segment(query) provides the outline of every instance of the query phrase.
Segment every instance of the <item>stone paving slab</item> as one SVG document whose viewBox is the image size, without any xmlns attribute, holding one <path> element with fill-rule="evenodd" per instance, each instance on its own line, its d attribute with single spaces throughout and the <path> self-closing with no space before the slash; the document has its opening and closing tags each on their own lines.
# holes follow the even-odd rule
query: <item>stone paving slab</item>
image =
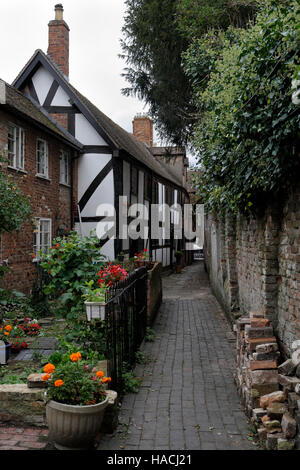
<svg viewBox="0 0 300 470">
<path fill-rule="evenodd" d="M 152 343 L 144 343 L 141 350 L 150 357 L 151 361 L 145 365 L 138 365 L 134 372 L 144 379 L 139 393 L 126 395 L 123 400 L 120 415 L 120 423 L 114 435 L 103 435 L 98 450 L 160 450 L 252 450 L 256 448 L 248 439 L 248 423 L 239 399 L 233 377 L 234 367 L 234 336 L 229 328 L 223 313 L 211 292 L 202 261 L 185 268 L 181 275 L 174 274 L 163 279 L 164 300 L 153 327 L 156 340 Z"/>
</svg>

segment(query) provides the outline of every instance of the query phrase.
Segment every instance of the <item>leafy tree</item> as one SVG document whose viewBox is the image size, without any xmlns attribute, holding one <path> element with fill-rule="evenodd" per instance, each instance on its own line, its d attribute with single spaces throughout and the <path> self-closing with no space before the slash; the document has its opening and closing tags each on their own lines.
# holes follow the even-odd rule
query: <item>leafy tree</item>
<svg viewBox="0 0 300 470">
<path fill-rule="evenodd" d="M 178 145 L 186 144 L 193 132 L 193 124 L 197 121 L 196 109 L 190 79 L 184 72 L 182 65 L 182 53 L 186 51 L 195 36 L 200 37 L 212 27 L 219 28 L 225 28 L 232 23 L 245 24 L 248 18 L 254 14 L 256 2 L 252 0 L 200 0 L 126 0 L 127 9 L 122 30 L 123 36 L 121 43 L 123 52 L 121 56 L 126 62 L 127 66 L 123 75 L 129 83 L 128 87 L 122 90 L 123 94 L 136 96 L 145 101 L 149 108 L 149 113 L 156 124 L 161 137 Z"/>
<path fill-rule="evenodd" d="M 299 0 L 293 0 L 286 2 L 272 0 L 262 7 L 256 22 L 251 28 L 234 32 L 235 38 L 233 42 L 229 30 L 224 34 L 217 34 L 218 40 L 206 41 L 206 45 L 194 43 L 191 50 L 185 54 L 185 70 L 193 81 L 198 108 L 201 115 L 195 130 L 194 143 L 199 155 L 199 161 L 205 169 L 199 182 L 199 187 L 208 207 L 220 210 L 246 211 L 263 206 L 272 199 L 282 199 L 284 194 L 299 177 L 300 164 L 299 151 L 299 110 L 292 100 L 292 83 L 299 70 L 299 35 L 300 13 Z M 211 70 L 204 87 L 201 83 L 203 68 L 208 63 Z M 223 46 L 215 48 L 218 42 Z"/>
</svg>

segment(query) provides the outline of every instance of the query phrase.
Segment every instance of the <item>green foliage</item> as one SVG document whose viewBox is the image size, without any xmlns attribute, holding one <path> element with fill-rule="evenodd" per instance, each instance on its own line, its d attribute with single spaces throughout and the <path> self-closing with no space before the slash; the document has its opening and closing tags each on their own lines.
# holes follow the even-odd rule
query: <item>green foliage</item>
<svg viewBox="0 0 300 470">
<path fill-rule="evenodd" d="M 136 363 L 141 364 L 146 364 L 150 362 L 150 361 L 149 357 L 145 353 L 141 351 L 137 351 L 135 354 Z"/>
<path fill-rule="evenodd" d="M 238 28 L 247 26 L 248 22 L 256 15 L 258 5 L 263 2 L 256 0 L 231 0 L 229 3 L 228 0 L 199 0 L 182 0 L 177 3 L 177 18 L 178 28 L 181 33 L 189 38 L 197 38 L 212 28 L 225 29 L 231 25 Z"/>
<path fill-rule="evenodd" d="M 247 30 L 238 30 L 234 32 L 234 42 L 230 36 L 232 31 L 217 34 L 217 39 L 210 42 L 206 37 L 205 43 L 196 41 L 185 56 L 185 71 L 193 78 L 195 95 L 201 115 L 195 131 L 194 142 L 199 154 L 199 162 L 204 168 L 199 181 L 199 190 L 208 207 L 218 210 L 247 211 L 257 208 L 282 195 L 298 177 L 300 168 L 299 151 L 299 113 L 292 102 L 292 80 L 299 68 L 299 34 L 300 12 L 298 1 L 283 2 L 273 0 L 262 7 L 255 23 Z M 210 71 L 206 85 L 202 86 L 203 63 L 209 63 Z"/>
<path fill-rule="evenodd" d="M 71 405 L 87 405 L 99 403 L 105 400 L 106 396 L 104 391 L 104 387 L 100 378 L 93 374 L 88 364 L 80 360 L 73 362 L 70 359 L 66 362 L 62 361 L 55 369 L 48 382 L 47 395 L 47 399 L 52 399 L 58 402 Z M 62 381 L 60 386 L 57 381 Z"/>
<path fill-rule="evenodd" d="M 153 330 L 149 327 L 146 328 L 145 341 L 148 342 L 154 342 L 155 338 L 155 334 L 154 330 Z"/>
<path fill-rule="evenodd" d="M 27 377 L 32 373 L 36 372 L 36 369 L 32 368 L 24 367 L 21 372 L 17 373 L 15 373 L 9 370 L 10 369 L 1 368 L 0 383 L 1 384 L 26 384 L 27 382 Z"/>
<path fill-rule="evenodd" d="M 123 393 L 138 393 L 139 390 L 142 382 L 142 378 L 135 376 L 129 365 L 125 363 L 123 363 L 122 376 L 122 389 Z"/>
<path fill-rule="evenodd" d="M 127 67 L 123 75 L 130 85 L 121 91 L 126 95 L 133 95 L 145 101 L 149 109 L 149 113 L 155 123 L 160 136 L 170 142 L 180 145 L 188 143 L 193 131 L 193 125 L 196 121 L 197 115 L 197 109 L 192 90 L 192 84 L 188 76 L 184 72 L 182 65 L 182 53 L 186 51 L 195 37 L 201 37 L 212 28 L 225 29 L 229 24 L 240 25 L 245 25 L 250 17 L 254 16 L 256 9 L 256 0 L 217 0 L 213 2 L 206 0 L 125 0 L 127 9 L 122 30 L 123 36 L 121 43 L 123 52 L 121 56 L 126 62 Z M 205 69 L 203 77 L 208 73 Z"/>
<path fill-rule="evenodd" d="M 66 349 L 66 345 L 65 342 L 70 344 L 70 346 L 75 344 L 83 351 L 95 351 L 95 354 L 99 354 L 99 361 L 102 357 L 103 360 L 106 352 L 106 334 L 105 323 L 101 321 L 97 322 L 97 324 L 91 323 L 81 319 L 75 319 L 67 323 L 67 327 L 64 332 L 63 338 L 60 338 L 60 348 Z"/>
<path fill-rule="evenodd" d="M 62 238 L 59 237 L 55 239 L 49 253 L 41 256 L 41 265 L 48 274 L 48 280 L 44 290 L 46 294 L 55 297 L 59 296 L 59 300 L 69 310 L 73 309 L 73 313 L 71 310 L 71 317 L 75 316 L 83 305 L 83 301 L 82 296 L 85 290 L 85 282 L 95 278 L 97 273 L 102 265 L 105 257 L 100 252 L 99 243 L 99 239 L 92 234 L 88 237 L 81 237 L 75 231 Z"/>
<path fill-rule="evenodd" d="M 18 184 L 13 176 L 5 174 L 1 169 L 0 171 L 0 232 L 11 232 L 15 230 L 20 230 L 24 222 L 28 219 L 32 212 L 31 213 L 30 197 L 23 194 L 20 189 Z"/>
<path fill-rule="evenodd" d="M 191 131 L 192 120 L 191 116 L 194 111 L 194 107 L 191 98 L 191 89 L 189 81 L 183 71 L 181 64 L 181 53 L 188 47 L 188 41 L 179 35 L 175 24 L 176 0 L 126 0 L 127 11 L 124 20 L 124 25 L 122 29 L 123 37 L 121 44 L 123 52 L 122 56 L 128 66 L 123 74 L 130 86 L 122 90 L 123 94 L 136 96 L 145 101 L 149 108 L 149 112 L 154 121 L 161 136 L 180 144 L 183 139 L 184 130 Z"/>
</svg>

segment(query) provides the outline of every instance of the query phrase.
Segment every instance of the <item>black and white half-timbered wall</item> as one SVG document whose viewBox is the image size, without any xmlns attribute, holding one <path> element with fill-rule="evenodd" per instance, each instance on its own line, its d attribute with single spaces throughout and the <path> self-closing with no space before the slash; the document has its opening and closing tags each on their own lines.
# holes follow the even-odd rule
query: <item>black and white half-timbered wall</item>
<svg viewBox="0 0 300 470">
<path fill-rule="evenodd" d="M 153 138 L 148 142 L 140 132 L 139 125 L 147 125 L 152 133 L 151 120 L 142 116 L 135 117 L 133 134 L 128 133 L 105 115 L 84 96 L 70 84 L 68 76 L 69 70 L 69 28 L 63 19 L 63 7 L 59 3 L 55 8 L 55 19 L 49 22 L 49 42 L 47 54 L 38 48 L 14 81 L 13 86 L 34 101 L 40 108 L 45 110 L 79 142 L 82 147 L 76 163 L 77 174 L 74 178 L 74 184 L 77 184 L 78 198 L 76 229 L 80 230 L 83 235 L 88 235 L 96 227 L 102 216 L 97 215 L 97 209 L 100 204 L 114 205 L 118 217 L 119 205 L 119 196 L 127 196 L 129 205 L 137 202 L 145 204 L 151 216 L 151 203 L 176 203 L 183 204 L 189 202 L 186 186 L 186 172 L 188 164 L 184 149 L 153 147 Z M 132 256 L 141 249 L 146 247 L 154 260 L 161 261 L 165 266 L 174 263 L 176 249 L 184 249 L 185 245 L 184 240 L 173 240 L 172 231 L 169 239 L 147 240 L 136 240 L 115 238 L 102 241 L 102 253 L 114 260 L 121 251 Z"/>
</svg>

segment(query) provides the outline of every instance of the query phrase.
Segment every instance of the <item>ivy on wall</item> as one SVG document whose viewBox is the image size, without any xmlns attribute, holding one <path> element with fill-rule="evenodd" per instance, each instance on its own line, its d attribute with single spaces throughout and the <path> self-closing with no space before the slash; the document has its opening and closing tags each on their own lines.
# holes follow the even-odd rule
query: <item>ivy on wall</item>
<svg viewBox="0 0 300 470">
<path fill-rule="evenodd" d="M 261 7 L 255 23 L 250 24 L 247 30 L 230 28 L 225 33 L 212 31 L 203 39 L 195 40 L 183 57 L 185 70 L 194 85 L 194 94 L 199 112 L 199 119 L 195 128 L 194 145 L 199 157 L 199 162 L 204 169 L 198 182 L 199 192 L 210 209 L 250 212 L 270 200 L 281 197 L 295 181 L 299 181 L 300 163 L 299 141 L 300 129 L 299 107 L 292 98 L 293 93 L 292 82 L 298 77 L 299 71 L 300 21 L 300 0 L 281 1 L 269 0 Z M 207 72 L 204 80 L 199 80 L 205 70 Z"/>
</svg>

